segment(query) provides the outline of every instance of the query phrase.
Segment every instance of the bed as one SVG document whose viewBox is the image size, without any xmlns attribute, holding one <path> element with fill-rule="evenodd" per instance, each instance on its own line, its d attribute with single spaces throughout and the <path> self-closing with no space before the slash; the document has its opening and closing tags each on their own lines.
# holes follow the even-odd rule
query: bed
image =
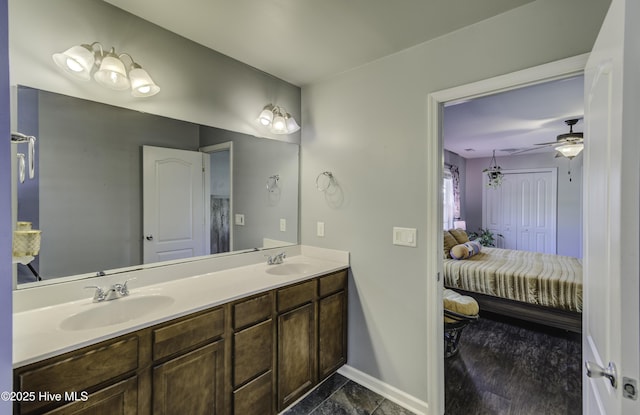
<svg viewBox="0 0 640 415">
<path fill-rule="evenodd" d="M 576 332 L 581 332 L 582 293 L 582 265 L 579 259 L 565 256 L 486 247 L 482 247 L 479 253 L 460 260 L 445 258 L 443 263 L 444 285 L 465 295 L 471 296 L 478 301 L 481 310 L 498 313 Z"/>
</svg>

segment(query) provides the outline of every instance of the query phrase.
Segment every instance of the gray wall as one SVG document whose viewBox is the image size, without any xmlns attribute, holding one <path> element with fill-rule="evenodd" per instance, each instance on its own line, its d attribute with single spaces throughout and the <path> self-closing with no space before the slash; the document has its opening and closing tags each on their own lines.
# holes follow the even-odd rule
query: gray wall
<svg viewBox="0 0 640 415">
<path fill-rule="evenodd" d="M 209 127 L 201 127 L 201 147 L 233 141 L 233 213 L 245 214 L 245 226 L 235 225 L 232 216 L 232 225 L 234 230 L 233 249 L 243 249 L 263 247 L 263 238 L 289 242 L 295 245 L 298 241 L 298 203 L 299 145 L 266 139 L 259 139 L 241 134 Z M 279 189 L 279 193 L 269 193 L 266 188 L 267 178 L 275 174 L 280 174 Z M 279 225 L 281 217 L 286 220 L 286 231 L 281 233 Z"/>
<path fill-rule="evenodd" d="M 302 243 L 351 251 L 351 272 L 349 298 L 349 365 L 422 400 L 427 400 L 427 367 L 426 356 L 433 352 L 427 348 L 427 320 L 441 317 L 426 315 L 427 277 L 424 270 L 435 265 L 425 263 L 426 250 L 439 250 L 442 246 L 425 246 L 425 235 L 439 230 L 426 228 L 427 205 L 437 202 L 438 194 L 427 194 L 426 172 L 442 167 L 426 165 L 427 97 L 429 93 L 523 69 L 590 51 L 610 2 L 597 0 L 538 0 L 498 16 L 303 88 L 303 119 L 301 188 L 302 202 Z M 329 205 L 314 184 L 316 176 L 324 170 L 332 171 L 344 192 L 344 201 L 340 206 Z M 418 229 L 418 248 L 392 246 L 392 226 L 414 227 Z M 325 238 L 316 237 L 316 221 L 325 221 Z M 575 24 L 567 31 L 567 15 Z"/>
<path fill-rule="evenodd" d="M 141 145 L 148 145 L 197 151 L 199 143 L 199 125 L 46 92 L 39 92 L 39 135 L 37 145 L 40 163 L 38 174 L 40 178 L 40 227 L 42 231 L 42 245 L 40 253 L 40 272 L 43 278 L 49 278 L 110 269 L 142 263 L 141 248 L 142 234 L 142 168 Z"/>
<path fill-rule="evenodd" d="M 12 372 L 12 274 L 11 256 L 12 234 L 11 197 L 0 197 L 0 391 L 13 391 Z M 6 0 L 0 0 L 0 136 L 9 137 L 11 128 L 10 123 L 10 96 L 8 62 L 7 4 Z M 11 194 L 11 165 L 10 161 L 11 147 L 9 140 L 2 139 L 0 143 L 0 194 L 5 195 Z M 0 400 L 0 413 L 11 413 L 13 404 L 9 401 Z"/>
<path fill-rule="evenodd" d="M 555 158 L 555 153 L 540 154 L 522 155 L 507 157 L 496 157 L 497 164 L 504 170 L 549 167 L 556 167 L 558 171 L 557 204 L 557 254 L 582 258 L 582 154 L 572 160 L 570 164 L 567 158 Z M 482 224 L 482 170 L 489 166 L 490 158 L 467 159 L 467 188 L 466 197 L 467 205 L 468 229 L 477 230 Z M 569 166 L 571 170 L 571 183 L 568 174 Z"/>
</svg>

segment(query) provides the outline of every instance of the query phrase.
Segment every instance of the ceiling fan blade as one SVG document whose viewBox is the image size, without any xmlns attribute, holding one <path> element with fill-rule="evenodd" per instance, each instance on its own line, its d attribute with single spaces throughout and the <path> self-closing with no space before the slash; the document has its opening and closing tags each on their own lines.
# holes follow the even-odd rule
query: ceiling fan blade
<svg viewBox="0 0 640 415">
<path fill-rule="evenodd" d="M 510 155 L 516 155 L 524 153 L 535 150 L 539 150 L 542 148 L 540 147 L 532 147 L 526 149 L 520 150 L 513 152 L 510 153 Z"/>
<path fill-rule="evenodd" d="M 551 142 L 541 143 L 534 144 L 534 145 L 539 146 L 558 145 L 565 143 L 566 142 L 562 140 L 558 140 L 558 141 Z"/>
</svg>

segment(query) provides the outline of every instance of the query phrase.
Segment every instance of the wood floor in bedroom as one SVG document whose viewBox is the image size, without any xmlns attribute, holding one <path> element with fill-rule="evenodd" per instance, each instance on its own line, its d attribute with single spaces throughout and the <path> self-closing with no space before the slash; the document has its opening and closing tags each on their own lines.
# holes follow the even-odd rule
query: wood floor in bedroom
<svg viewBox="0 0 640 415">
<path fill-rule="evenodd" d="M 446 415 L 577 415 L 582 413 L 581 341 L 580 335 L 486 313 L 479 320 L 466 328 L 462 335 L 459 354 L 454 357 L 445 360 L 445 379 Z"/>
</svg>

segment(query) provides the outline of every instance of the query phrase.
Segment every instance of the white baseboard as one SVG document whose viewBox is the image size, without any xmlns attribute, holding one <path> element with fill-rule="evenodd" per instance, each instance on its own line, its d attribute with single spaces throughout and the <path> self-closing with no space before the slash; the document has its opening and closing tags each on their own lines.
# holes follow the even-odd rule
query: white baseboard
<svg viewBox="0 0 640 415">
<path fill-rule="evenodd" d="M 348 365 L 344 365 L 337 371 L 342 375 L 375 392 L 387 399 L 397 404 L 418 415 L 424 415 L 428 413 L 428 403 L 420 400 L 398 389 Z"/>
</svg>

